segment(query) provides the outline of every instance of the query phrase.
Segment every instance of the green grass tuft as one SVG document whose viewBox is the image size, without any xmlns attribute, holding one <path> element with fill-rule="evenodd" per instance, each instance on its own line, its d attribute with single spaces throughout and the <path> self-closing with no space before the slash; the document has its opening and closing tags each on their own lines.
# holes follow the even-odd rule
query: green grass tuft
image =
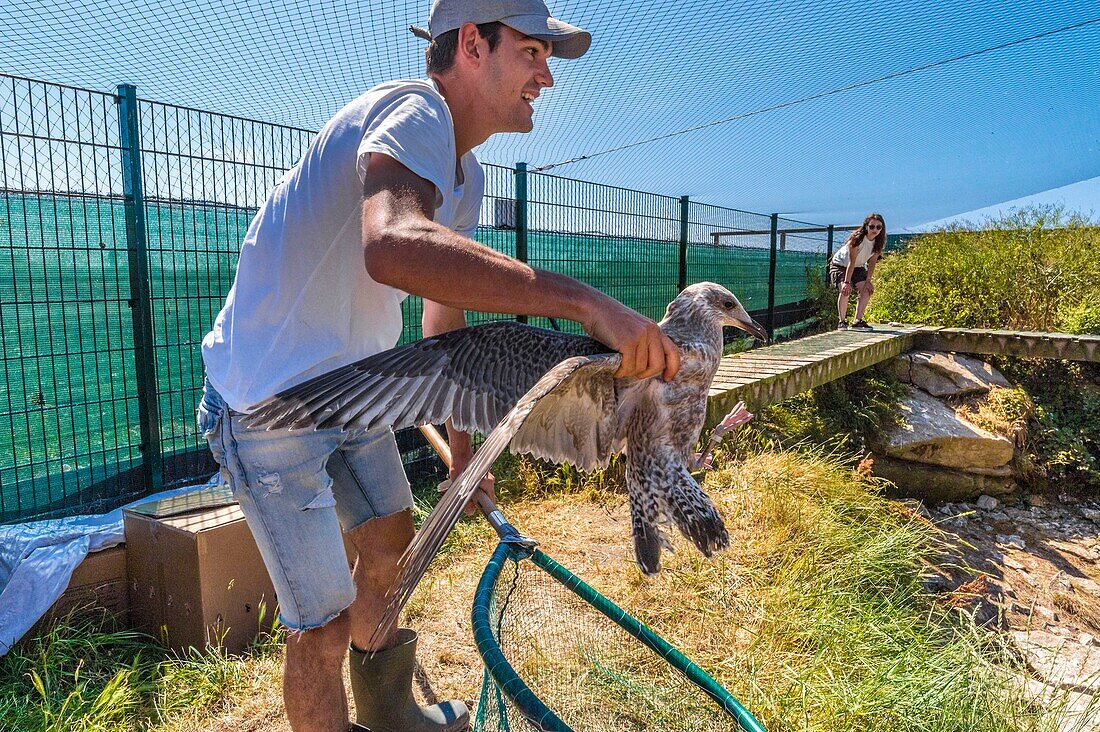
<svg viewBox="0 0 1100 732">
<path fill-rule="evenodd" d="M 207 713 L 226 707 L 249 683 L 259 661 L 277 658 L 283 634 L 263 635 L 246 654 L 231 657 L 214 648 L 172 654 L 143 634 L 119 628 L 115 619 L 107 613 L 82 611 L 59 619 L 0 658 L 0 729 L 24 732 L 121 732 L 152 729 L 200 709 Z"/>
<path fill-rule="evenodd" d="M 873 319 L 955 327 L 1047 331 L 1092 332 L 1100 318 L 1100 226 L 1056 207 L 1031 207 L 969 229 L 957 226 L 916 237 L 902 252 L 885 257 L 875 270 L 875 290 L 868 313 Z"/>
</svg>

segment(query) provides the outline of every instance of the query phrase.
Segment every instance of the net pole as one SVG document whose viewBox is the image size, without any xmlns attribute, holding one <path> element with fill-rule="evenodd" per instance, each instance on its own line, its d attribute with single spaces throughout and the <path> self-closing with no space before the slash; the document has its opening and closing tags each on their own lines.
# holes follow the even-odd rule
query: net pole
<svg viewBox="0 0 1100 732">
<path fill-rule="evenodd" d="M 773 213 L 771 217 L 770 241 L 769 276 L 768 287 L 768 301 L 766 325 L 769 340 L 774 340 L 775 302 L 775 289 L 777 262 L 777 242 L 778 214 Z"/>
<path fill-rule="evenodd" d="M 687 286 L 687 261 L 689 196 L 682 196 L 680 199 L 680 230 L 679 253 L 679 272 L 678 287 L 679 291 L 683 291 Z"/>
<path fill-rule="evenodd" d="M 528 179 L 526 162 L 517 162 L 515 168 L 515 258 L 525 264 L 528 260 L 528 200 L 527 185 Z M 516 320 L 521 323 L 527 323 L 529 318 L 525 315 L 517 315 Z"/>
</svg>

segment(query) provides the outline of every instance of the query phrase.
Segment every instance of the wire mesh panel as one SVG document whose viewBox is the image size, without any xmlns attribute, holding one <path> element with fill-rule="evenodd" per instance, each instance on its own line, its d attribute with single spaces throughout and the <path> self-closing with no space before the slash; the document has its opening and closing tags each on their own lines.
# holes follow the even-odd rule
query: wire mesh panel
<svg viewBox="0 0 1100 732">
<path fill-rule="evenodd" d="M 725 286 L 735 294 L 748 311 L 767 309 L 768 299 L 771 218 L 765 215 L 717 206 L 692 202 L 689 207 L 687 265 L 688 281 L 712 280 Z"/>
<path fill-rule="evenodd" d="M 141 489 L 132 468 L 139 463 L 129 279 L 115 98 L 111 95 L 0 75 L 0 336 L 4 354 L 0 370 L 0 522 L 27 516 L 48 516 L 109 506 Z"/>
<path fill-rule="evenodd" d="M 702 670 L 540 551 L 529 560 L 502 544 L 485 570 L 475 601 L 474 632 L 487 667 L 474 718 L 476 732 L 535 730 L 606 732 L 673 729 L 688 732 L 741 729 L 738 718 L 751 730 L 762 729 L 742 705 Z M 636 632 L 661 643 L 661 651 L 645 646 Z M 585 599 L 566 585 L 581 587 Z M 565 584 L 549 573 L 553 571 L 561 575 Z M 603 605 L 615 620 L 597 608 Z M 618 621 L 635 630 L 628 633 Z"/>
<path fill-rule="evenodd" d="M 238 254 L 250 221 L 278 179 L 299 160 L 315 134 L 308 130 L 269 124 L 139 99 L 138 109 L 149 275 L 164 484 L 186 480 L 215 469 L 204 441 L 196 431 L 194 414 L 202 391 L 203 369 L 200 352 L 201 339 L 212 325 L 233 280 Z"/>
<path fill-rule="evenodd" d="M 827 230 L 816 224 L 779 217 L 777 224 L 777 263 L 775 283 L 775 303 L 777 308 L 804 300 L 820 293 L 824 285 L 828 236 Z"/>
<path fill-rule="evenodd" d="M 676 198 L 570 179 L 543 173 L 528 173 L 527 221 L 528 225 L 527 261 L 533 266 L 560 272 L 590 284 L 649 317 L 660 320 L 668 303 L 678 292 L 679 268 L 680 200 Z"/>
<path fill-rule="evenodd" d="M 193 420 L 202 382 L 201 344 L 232 283 L 240 245 L 252 218 L 275 182 L 301 158 L 314 135 L 311 131 L 138 99 L 133 87 L 120 87 L 118 96 L 0 74 L 0 336 L 4 349 L 0 378 L 0 522 L 107 510 L 160 486 L 203 477 L 214 469 Z M 588 283 L 657 320 L 677 291 L 684 265 L 688 283 L 709 278 L 731 286 L 751 311 L 766 307 L 770 236 L 757 233 L 731 241 L 713 232 L 767 229 L 771 217 L 692 203 L 685 212 L 682 199 L 485 164 L 485 194 L 476 239 L 498 250 Z M 823 268 L 822 238 L 789 231 L 777 253 L 776 304 L 799 301 L 806 296 L 809 271 Z M 422 301 L 412 296 L 405 301 L 402 343 L 421 337 Z M 430 459 L 421 439 L 413 433 L 398 436 L 408 466 Z M 512 316 L 471 313 L 471 324 Z M 781 232 L 804 224 L 780 220 Z M 690 245 L 681 259 L 684 225 Z"/>
</svg>

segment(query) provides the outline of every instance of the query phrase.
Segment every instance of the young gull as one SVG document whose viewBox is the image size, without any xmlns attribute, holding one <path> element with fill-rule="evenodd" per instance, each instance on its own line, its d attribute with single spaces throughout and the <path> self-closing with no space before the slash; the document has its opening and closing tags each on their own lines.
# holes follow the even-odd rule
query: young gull
<svg viewBox="0 0 1100 732">
<path fill-rule="evenodd" d="M 681 350 L 681 368 L 673 380 L 614 378 L 621 356 L 591 338 L 504 321 L 450 331 L 368 357 L 309 380 L 263 402 L 246 418 L 250 427 L 364 430 L 389 425 L 395 429 L 443 422 L 450 417 L 456 429 L 488 435 L 471 460 L 439 502 L 401 559 L 402 575 L 380 630 L 390 626 L 497 457 L 506 448 L 558 463 L 567 462 L 588 471 L 606 467 L 614 453 L 625 452 L 627 485 L 636 559 L 644 574 L 659 572 L 661 548 L 672 548 L 662 528 L 672 523 L 707 556 L 728 546 L 728 533 L 714 505 L 691 474 L 699 461 L 694 450 L 704 423 L 708 390 L 722 356 L 722 326 L 735 326 L 765 341 L 766 333 L 728 289 L 715 283 L 703 282 L 687 287 L 669 305 L 659 326 Z"/>
</svg>

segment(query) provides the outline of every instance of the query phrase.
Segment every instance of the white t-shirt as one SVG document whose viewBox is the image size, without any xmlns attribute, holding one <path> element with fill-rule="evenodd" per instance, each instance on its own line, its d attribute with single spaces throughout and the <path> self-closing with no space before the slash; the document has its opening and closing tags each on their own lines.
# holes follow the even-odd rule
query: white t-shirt
<svg viewBox="0 0 1100 732">
<path fill-rule="evenodd" d="M 863 237 L 857 247 L 855 259 L 855 267 L 865 267 L 867 263 L 873 254 L 874 240 L 868 237 Z M 845 243 L 833 255 L 831 262 L 834 265 L 847 268 L 849 261 L 849 253 L 850 247 Z"/>
<path fill-rule="evenodd" d="M 208 379 L 232 410 L 243 412 L 269 396 L 322 373 L 395 346 L 403 329 L 400 304 L 407 294 L 374 281 L 366 270 L 362 243 L 361 214 L 364 179 L 370 152 L 389 155 L 437 187 L 435 221 L 463 235 L 472 236 L 477 226 L 484 185 L 483 171 L 472 152 L 461 157 L 461 177 L 457 173 L 453 120 L 443 98 L 430 81 L 405 80 L 379 85 L 344 107 L 324 127 L 299 161 L 275 186 L 249 226 L 242 245 L 236 278 L 210 332 L 203 338 L 202 353 Z"/>
</svg>

